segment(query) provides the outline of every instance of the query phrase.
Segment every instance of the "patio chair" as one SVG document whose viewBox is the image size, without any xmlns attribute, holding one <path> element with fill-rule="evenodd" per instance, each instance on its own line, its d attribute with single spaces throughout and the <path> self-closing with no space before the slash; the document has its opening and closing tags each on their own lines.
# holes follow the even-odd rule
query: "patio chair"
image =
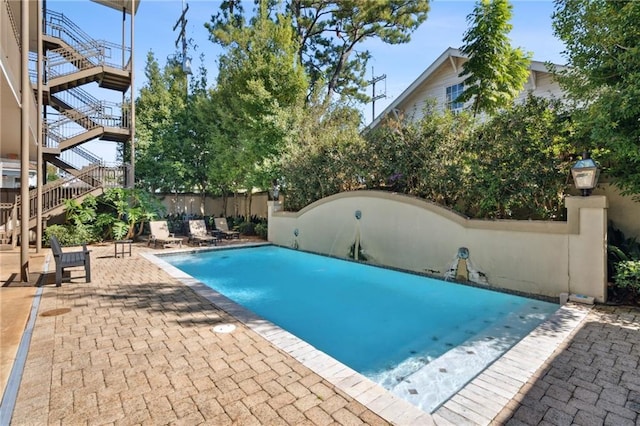
<svg viewBox="0 0 640 426">
<path fill-rule="evenodd" d="M 217 231 L 219 235 L 227 239 L 239 238 L 240 232 L 236 231 L 229 230 L 228 224 L 226 218 L 222 217 L 214 218 L 214 223 Z"/>
<path fill-rule="evenodd" d="M 217 236 L 213 236 L 208 234 L 206 228 L 205 221 L 201 219 L 202 220 L 189 220 L 189 240 L 194 243 L 200 245 L 204 243 L 208 244 L 212 244 L 216 245 L 219 239 Z"/>
<path fill-rule="evenodd" d="M 169 232 L 167 221 L 149 221 L 150 231 L 150 235 L 148 241 L 148 247 L 153 241 L 154 245 L 154 249 L 158 244 L 162 244 L 163 248 L 170 247 L 182 247 L 182 238 L 175 237 L 174 234 Z"/>
<path fill-rule="evenodd" d="M 50 243 L 55 263 L 56 270 L 55 274 L 56 286 L 60 288 L 62 281 L 63 270 L 69 267 L 83 266 L 85 270 L 85 278 L 87 283 L 91 283 L 90 252 L 84 243 L 82 251 L 69 251 L 63 252 L 60 244 L 57 238 L 52 235 L 50 239 Z"/>
</svg>

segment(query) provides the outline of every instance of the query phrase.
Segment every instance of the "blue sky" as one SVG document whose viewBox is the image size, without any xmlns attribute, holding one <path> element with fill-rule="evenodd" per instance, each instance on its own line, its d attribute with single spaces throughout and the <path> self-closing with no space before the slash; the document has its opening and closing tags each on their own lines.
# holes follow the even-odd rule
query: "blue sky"
<svg viewBox="0 0 640 426">
<path fill-rule="evenodd" d="M 400 45 L 388 45 L 375 40 L 367 41 L 360 49 L 369 49 L 373 57 L 369 65 L 368 77 L 371 77 L 371 66 L 377 75 L 386 74 L 386 82 L 377 83 L 376 92 L 386 87 L 386 98 L 376 102 L 376 113 L 380 112 L 409 85 L 448 47 L 460 47 L 467 24 L 466 17 L 472 12 L 475 2 L 466 0 L 433 0 L 427 20 L 414 32 L 411 43 Z M 177 35 L 173 28 L 182 11 L 183 4 L 182 0 L 141 0 L 135 20 L 136 92 L 144 83 L 144 68 L 147 51 L 152 50 L 162 66 L 168 57 L 176 52 L 175 42 Z M 553 36 L 551 21 L 553 6 L 552 0 L 512 0 L 513 12 L 511 37 L 513 45 L 533 53 L 533 59 L 564 64 L 562 53 L 564 45 Z M 63 13 L 94 38 L 120 43 L 122 38 L 122 13 L 85 0 L 46 0 L 47 8 Z M 188 13 L 187 35 L 196 44 L 196 50 L 191 52 L 194 70 L 199 64 L 199 55 L 204 52 L 209 83 L 214 84 L 217 73 L 218 57 L 223 51 L 210 41 L 204 25 L 218 9 L 220 0 L 190 0 Z M 90 148 L 102 151 L 110 147 L 113 152 L 113 143 L 99 142 Z M 371 122 L 371 104 L 362 106 L 365 123 Z M 126 26 L 128 44 L 129 21 Z"/>
</svg>

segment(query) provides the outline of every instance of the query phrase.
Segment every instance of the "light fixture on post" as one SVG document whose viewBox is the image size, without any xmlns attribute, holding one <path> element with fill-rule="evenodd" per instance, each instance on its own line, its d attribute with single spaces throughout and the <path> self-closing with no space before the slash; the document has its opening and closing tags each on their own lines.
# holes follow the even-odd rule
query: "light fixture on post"
<svg viewBox="0 0 640 426">
<path fill-rule="evenodd" d="M 599 170 L 597 165 L 594 160 L 590 158 L 589 152 L 585 151 L 582 155 L 582 159 L 576 162 L 571 169 L 571 171 L 576 189 L 581 190 L 583 196 L 589 196 L 592 190 L 596 187 L 599 175 Z"/>
<path fill-rule="evenodd" d="M 272 185 L 270 191 L 271 200 L 276 201 L 280 200 L 279 199 L 279 185 L 277 179 L 272 180 Z"/>
</svg>

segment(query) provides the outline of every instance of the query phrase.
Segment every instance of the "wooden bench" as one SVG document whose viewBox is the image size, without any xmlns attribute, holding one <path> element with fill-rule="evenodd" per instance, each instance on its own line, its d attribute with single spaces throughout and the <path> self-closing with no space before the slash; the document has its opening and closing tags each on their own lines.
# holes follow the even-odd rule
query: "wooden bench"
<svg viewBox="0 0 640 426">
<path fill-rule="evenodd" d="M 59 242 L 55 236 L 51 236 L 50 242 L 56 266 L 56 286 L 61 287 L 63 270 L 69 267 L 84 266 L 85 270 L 86 283 L 91 282 L 90 255 L 90 251 L 87 249 L 86 244 L 83 244 L 83 251 L 63 252 Z"/>
</svg>

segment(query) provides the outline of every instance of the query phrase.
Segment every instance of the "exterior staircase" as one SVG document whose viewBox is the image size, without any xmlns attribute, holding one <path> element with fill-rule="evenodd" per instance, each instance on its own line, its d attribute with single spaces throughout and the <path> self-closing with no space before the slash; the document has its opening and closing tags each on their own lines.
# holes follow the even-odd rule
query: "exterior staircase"
<svg viewBox="0 0 640 426">
<path fill-rule="evenodd" d="M 42 188 L 42 210 L 43 218 L 60 215 L 64 212 L 65 200 L 74 199 L 79 202 L 90 195 L 97 196 L 103 193 L 104 189 L 122 187 L 127 174 L 126 167 L 107 167 L 97 164 L 86 167 L 63 179 L 59 179 L 46 184 Z M 2 221 L 2 227 L 0 231 L 0 243 L 5 244 L 11 243 L 14 248 L 17 244 L 19 229 L 19 220 L 23 206 L 21 198 L 17 196 L 14 204 L 4 204 L 0 205 Z M 29 192 L 29 199 L 26 204 L 29 209 L 29 229 L 34 228 L 37 223 L 37 207 L 38 191 L 34 189 Z"/>
<path fill-rule="evenodd" d="M 124 92 L 129 89 L 131 76 L 130 67 L 131 49 L 113 43 L 93 39 L 64 15 L 53 11 L 47 11 L 45 22 L 44 48 L 46 52 L 44 71 L 45 77 L 43 99 L 54 113 L 48 113 L 43 128 L 43 135 L 45 159 L 53 163 L 54 157 L 65 151 L 97 138 L 122 143 L 130 139 L 130 130 L 129 109 L 127 105 L 100 100 L 81 88 L 81 86 L 94 81 L 102 88 Z"/>
<path fill-rule="evenodd" d="M 101 194 L 105 188 L 126 186 L 126 167 L 106 167 L 101 159 L 81 146 L 87 141 L 98 139 L 122 143 L 129 141 L 131 136 L 130 105 L 98 99 L 81 86 L 96 82 L 100 88 L 123 93 L 130 89 L 131 81 L 131 47 L 91 38 L 79 27 L 61 13 L 48 10 L 45 13 L 43 43 L 44 58 L 43 69 L 43 160 L 61 169 L 64 178 L 45 184 L 42 189 L 43 217 L 63 213 L 65 199 L 75 199 L 80 201 L 89 194 Z M 23 204 L 29 207 L 29 229 L 36 226 L 37 191 L 31 190 L 28 201 L 23 202 L 18 196 L 13 204 L 3 203 L 0 207 L 0 244 L 5 244 L 9 239 L 14 247 L 17 243 L 18 221 Z M 32 82 L 37 83 L 34 70 L 31 72 Z"/>
</svg>

